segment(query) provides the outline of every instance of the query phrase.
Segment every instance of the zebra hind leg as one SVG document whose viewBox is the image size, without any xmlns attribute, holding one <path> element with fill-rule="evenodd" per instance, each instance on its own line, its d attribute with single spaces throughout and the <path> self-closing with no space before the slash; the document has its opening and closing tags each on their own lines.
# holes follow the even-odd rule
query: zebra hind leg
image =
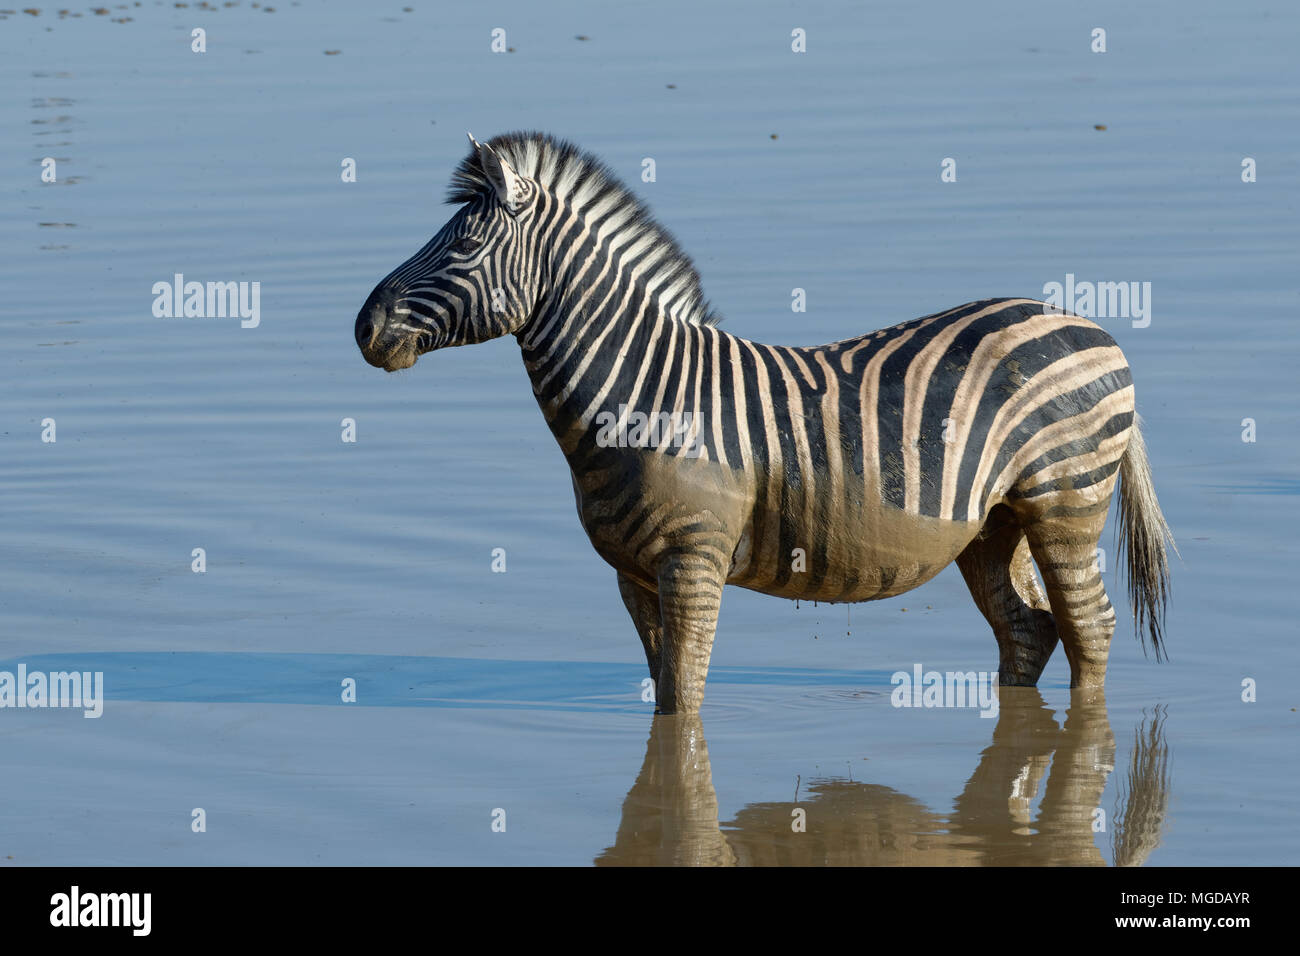
<svg viewBox="0 0 1300 956">
<path fill-rule="evenodd" d="M 1059 634 L 1071 667 L 1071 688 L 1102 688 L 1104 684 L 1111 639 L 1117 617 L 1107 595 L 1097 562 L 1097 546 L 1106 518 L 1112 481 L 1095 489 L 1092 503 L 1060 504 L 1039 510 L 1037 520 L 1028 521 L 1022 516 L 1031 552 L 1044 581 Z"/>
<path fill-rule="evenodd" d="M 646 656 L 651 679 L 658 684 L 661 660 L 663 631 L 658 593 L 648 588 L 619 572 L 618 577 L 619 591 L 641 639 Z"/>
<path fill-rule="evenodd" d="M 977 606 L 994 631 L 999 647 L 999 684 L 1013 686 L 1035 686 L 1058 641 L 1058 632 L 1046 598 L 1036 577 L 1025 534 L 1008 507 L 998 506 L 990 514 L 980 533 L 956 559 Z"/>
</svg>

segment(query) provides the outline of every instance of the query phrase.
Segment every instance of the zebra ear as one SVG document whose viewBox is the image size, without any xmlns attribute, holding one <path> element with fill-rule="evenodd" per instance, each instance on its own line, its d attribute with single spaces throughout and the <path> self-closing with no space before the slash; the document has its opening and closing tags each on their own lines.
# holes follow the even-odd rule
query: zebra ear
<svg viewBox="0 0 1300 956">
<path fill-rule="evenodd" d="M 486 178 L 493 188 L 498 198 L 510 213 L 515 214 L 524 206 L 531 194 L 531 185 L 516 173 L 509 163 L 489 145 L 479 143 L 469 134 L 470 142 L 477 151 L 480 165 Z"/>
</svg>

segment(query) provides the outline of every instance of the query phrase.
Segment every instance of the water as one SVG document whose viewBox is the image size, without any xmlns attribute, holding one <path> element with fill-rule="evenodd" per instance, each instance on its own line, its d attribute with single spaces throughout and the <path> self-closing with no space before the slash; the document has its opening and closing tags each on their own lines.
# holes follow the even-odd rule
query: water
<svg viewBox="0 0 1300 956">
<path fill-rule="evenodd" d="M 1300 12 L 1281 4 L 1097 4 L 1087 13 L 1030 7 L 660 4 L 653 9 L 577 5 L 346 5 L 303 2 L 266 8 L 157 4 L 59 18 L 55 9 L 0 19 L 0 281 L 7 346 L 0 360 L 0 670 L 103 670 L 108 696 L 98 721 L 67 710 L 0 710 L 0 749 L 10 783 L 0 811 L 0 858 L 19 864 L 566 863 L 676 862 L 1281 864 L 1295 862 L 1297 459 L 1295 262 L 1300 133 L 1294 46 Z M 1060 652 L 1037 690 L 1004 694 L 1000 714 L 889 706 L 894 671 L 994 669 L 996 646 L 954 568 L 902 598 L 846 610 L 727 591 L 702 720 L 653 723 L 640 694 L 645 662 L 607 566 L 592 552 L 575 518 L 568 472 L 539 416 L 512 340 L 427 356 L 410 372 L 388 376 L 363 364 L 351 336 L 355 313 L 374 283 L 426 241 L 450 212 L 439 200 L 465 141 L 519 127 L 547 129 L 597 153 L 634 185 L 694 256 L 729 329 L 764 342 L 823 343 L 990 295 L 1029 295 L 1064 279 L 1152 282 L 1152 324 L 1103 319 L 1131 360 L 1161 503 L 1179 539 L 1166 665 L 1146 660 L 1121 621 L 1104 700 L 1072 700 Z M 261 321 L 154 318 L 152 284 L 186 278 L 261 283 Z M 1088 51 L 1094 26 L 1108 30 L 1108 53 Z M 806 29 L 808 53 L 790 52 L 792 28 Z M 190 52 L 193 27 L 207 29 L 207 53 Z M 957 182 L 940 183 L 940 161 L 956 159 Z M 43 158 L 57 160 L 58 182 L 40 182 Z M 1245 156 L 1258 161 L 1258 182 L 1240 181 Z M 506 549 L 508 573 L 491 572 L 492 549 Z M 207 573 L 191 573 L 192 549 L 206 549 Z M 343 158 L 357 160 L 357 183 L 340 181 Z M 806 289 L 808 311 L 791 313 L 793 288 Z M 357 443 L 341 442 L 342 419 L 356 420 Z M 489 52 L 495 26 L 515 53 Z M 656 182 L 639 180 L 644 157 L 656 160 Z"/>
</svg>

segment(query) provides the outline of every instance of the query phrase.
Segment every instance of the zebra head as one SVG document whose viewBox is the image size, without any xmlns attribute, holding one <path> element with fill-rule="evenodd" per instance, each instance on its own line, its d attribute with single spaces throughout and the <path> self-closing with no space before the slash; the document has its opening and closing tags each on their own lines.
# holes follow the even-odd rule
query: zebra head
<svg viewBox="0 0 1300 956">
<path fill-rule="evenodd" d="M 519 330 L 529 318 L 538 298 L 540 269 L 525 267 L 536 251 L 527 249 L 527 229 L 541 193 L 536 183 L 519 175 L 507 160 L 489 144 L 479 144 L 471 135 L 472 154 L 460 165 L 449 201 L 466 203 L 423 248 L 376 285 L 356 317 L 355 338 L 366 362 L 390 372 L 411 367 L 420 355 L 439 348 L 477 343 Z"/>
</svg>

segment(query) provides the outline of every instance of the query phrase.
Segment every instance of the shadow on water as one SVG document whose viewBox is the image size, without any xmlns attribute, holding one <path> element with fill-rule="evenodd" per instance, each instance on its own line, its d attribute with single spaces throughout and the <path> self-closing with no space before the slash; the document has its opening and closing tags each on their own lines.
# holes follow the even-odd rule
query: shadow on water
<svg viewBox="0 0 1300 956">
<path fill-rule="evenodd" d="M 655 717 L 640 775 L 627 796 L 615 843 L 594 860 L 599 865 L 782 865 L 920 866 L 1105 865 L 1093 832 L 1102 793 L 1114 765 L 1115 745 L 1103 696 L 1074 691 L 1062 726 L 1034 688 L 1001 688 L 1000 711 L 991 741 L 946 818 L 912 797 L 884 785 L 836 778 L 813 782 L 804 798 L 790 803 L 756 803 L 743 807 L 732 821 L 720 824 L 707 747 L 699 718 Z M 1133 755 L 1113 815 L 1113 864 L 1142 865 L 1159 842 L 1167 808 L 1170 783 L 1163 708 L 1138 722 Z M 806 813 L 806 832 L 796 832 L 793 825 L 798 808 Z M 1036 820 L 1032 806 L 1042 790 Z"/>
<path fill-rule="evenodd" d="M 187 703 L 242 703 L 304 705 L 340 705 L 342 680 L 355 680 L 356 706 L 512 709 L 584 712 L 648 713 L 653 706 L 641 700 L 645 665 L 563 661 L 539 661 L 395 655 L 222 652 L 103 652 L 31 655 L 0 663 L 0 671 L 16 673 L 20 663 L 29 672 L 103 672 L 104 700 Z M 849 684 L 867 687 L 888 686 L 890 672 L 761 667 L 716 667 L 710 673 L 710 685 L 756 685 L 839 688 Z"/>
</svg>

